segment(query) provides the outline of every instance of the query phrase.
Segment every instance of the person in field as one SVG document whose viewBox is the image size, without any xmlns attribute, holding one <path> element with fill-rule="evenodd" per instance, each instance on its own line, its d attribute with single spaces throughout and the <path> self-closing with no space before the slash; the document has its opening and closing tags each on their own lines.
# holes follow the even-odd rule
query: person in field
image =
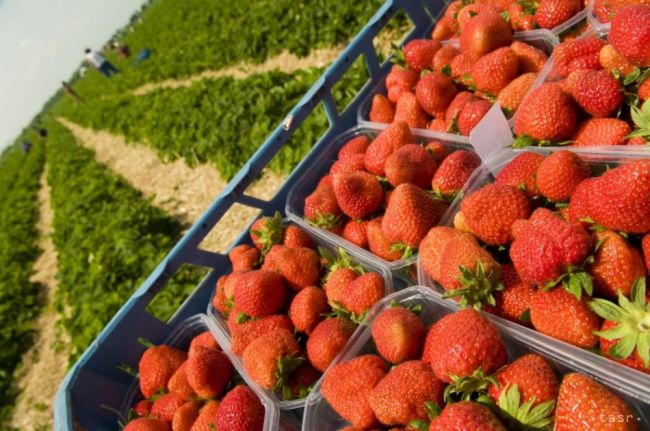
<svg viewBox="0 0 650 431">
<path fill-rule="evenodd" d="M 107 78 L 114 74 L 116 74 L 120 71 L 111 63 L 100 53 L 89 48 L 85 48 L 85 54 L 86 62 L 97 69 L 101 73 Z"/>
</svg>

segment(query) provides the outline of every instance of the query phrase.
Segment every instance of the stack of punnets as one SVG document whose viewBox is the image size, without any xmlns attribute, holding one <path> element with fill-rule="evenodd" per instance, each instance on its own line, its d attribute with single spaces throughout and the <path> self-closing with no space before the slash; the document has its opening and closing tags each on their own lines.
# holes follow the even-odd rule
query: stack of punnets
<svg viewBox="0 0 650 431">
<path fill-rule="evenodd" d="M 638 430 L 650 428 L 650 315 L 645 282 L 650 266 L 650 126 L 649 113 L 650 6 L 634 5 L 619 9 L 598 2 L 586 8 L 581 1 L 540 1 L 430 2 L 388 0 L 379 11 L 113 319 L 68 374 L 57 395 L 55 423 L 56 430 L 87 429 L 199 429 L 268 430 L 447 429 L 455 421 L 474 429 Z M 331 126 L 270 201 L 247 196 L 246 189 L 303 122 L 322 103 Z M 146 313 L 147 306 L 184 263 L 210 268 L 209 274 L 166 324 Z M 198 248 L 202 240 L 235 203 L 261 210 L 224 256 Z M 332 88 L 360 55 L 364 57 L 371 78 L 346 109 L 339 113 L 331 95 Z M 389 20 L 403 10 L 414 25 L 391 61 L 381 62 L 372 42 Z"/>
</svg>

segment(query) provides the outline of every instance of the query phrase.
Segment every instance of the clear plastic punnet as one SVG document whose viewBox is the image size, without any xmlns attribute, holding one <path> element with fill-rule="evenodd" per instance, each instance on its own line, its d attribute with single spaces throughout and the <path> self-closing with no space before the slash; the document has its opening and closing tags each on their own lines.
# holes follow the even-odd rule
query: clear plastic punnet
<svg viewBox="0 0 650 431">
<path fill-rule="evenodd" d="M 575 372 L 583 373 L 593 378 L 623 399 L 633 411 L 642 429 L 648 429 L 644 426 L 650 424 L 650 388 L 647 384 L 643 386 L 638 382 L 632 382 L 618 374 L 617 370 L 593 363 L 589 358 L 571 351 L 566 351 L 563 345 L 542 337 L 532 336 L 521 332 L 519 326 L 485 314 L 497 328 L 501 334 L 507 349 L 510 362 L 525 354 L 534 353 L 540 355 L 554 368 L 558 377 Z M 337 360 L 330 367 L 358 356 L 377 352 L 371 336 L 371 327 L 378 314 L 391 307 L 396 303 L 403 306 L 421 306 L 420 320 L 428 327 L 443 317 L 457 310 L 453 303 L 424 287 L 415 286 L 393 294 L 385 298 L 372 309 L 369 317 L 363 325 L 359 327 Z M 348 425 L 332 408 L 322 395 L 319 382 L 308 397 L 305 409 L 302 431 L 337 431 Z"/>
<path fill-rule="evenodd" d="M 209 317 L 211 329 L 221 344 L 228 347 L 223 350 L 227 351 L 232 363 L 233 363 L 239 374 L 248 376 L 240 357 L 232 353 L 231 347 L 232 345 L 230 332 L 226 320 L 212 304 L 211 300 L 207 308 L 207 313 Z M 352 262 L 359 265 L 367 272 L 375 272 L 381 275 L 384 280 L 385 291 L 385 295 L 389 295 L 394 291 L 393 280 L 389 271 L 377 263 L 368 259 L 358 256 L 354 251 L 346 250 Z M 306 398 L 284 401 L 276 393 L 261 389 L 269 399 L 281 410 L 290 410 L 303 408 Z M 310 231 L 306 230 L 313 242 L 315 249 L 322 247 L 330 253 L 335 254 L 338 250 L 340 246 L 329 242 Z M 284 226 L 291 224 L 293 223 L 285 219 Z"/>
<path fill-rule="evenodd" d="M 214 328 L 213 324 L 207 316 L 203 314 L 199 314 L 188 318 L 177 326 L 163 344 L 178 348 L 185 351 L 189 350 L 189 344 L 194 337 L 206 331 L 212 332 L 218 344 L 226 355 L 230 358 L 232 363 L 233 356 L 229 349 L 229 344 L 225 343 L 223 339 Z M 265 408 L 264 431 L 272 431 L 277 430 L 280 422 L 280 413 L 278 409 L 261 388 L 253 381 L 244 374 L 237 370 L 245 382 L 258 397 Z M 139 387 L 139 380 L 135 379 L 128 391 L 119 410 L 121 417 L 127 418 L 129 411 L 138 400 L 142 398 Z"/>
<path fill-rule="evenodd" d="M 290 219 L 330 245 L 336 247 L 342 247 L 357 256 L 377 267 L 383 268 L 393 274 L 396 290 L 405 283 L 412 283 L 412 277 L 408 274 L 409 268 L 416 262 L 416 256 L 390 262 L 376 256 L 369 251 L 356 246 L 343 238 L 325 229 L 313 225 L 305 218 L 303 209 L 305 198 L 313 192 L 321 178 L 326 175 L 332 165 L 336 160 L 339 149 L 349 140 L 360 135 L 366 135 L 373 139 L 387 126 L 374 124 L 353 127 L 335 138 L 319 156 L 313 165 L 312 169 L 296 180 L 295 184 L 289 193 L 285 210 Z M 451 151 L 460 149 L 465 150 L 472 150 L 471 146 L 458 136 L 427 131 L 414 130 L 413 133 L 416 143 L 427 143 L 433 141 L 437 141 L 444 145 Z"/>
</svg>

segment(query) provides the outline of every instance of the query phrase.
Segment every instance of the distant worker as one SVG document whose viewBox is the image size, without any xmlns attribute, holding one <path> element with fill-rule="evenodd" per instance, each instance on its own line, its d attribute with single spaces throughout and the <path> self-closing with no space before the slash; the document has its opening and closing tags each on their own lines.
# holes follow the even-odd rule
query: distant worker
<svg viewBox="0 0 650 431">
<path fill-rule="evenodd" d="M 113 74 L 117 74 L 119 72 L 117 68 L 104 57 L 101 53 L 94 51 L 89 48 L 85 48 L 85 53 L 86 61 L 91 65 L 101 72 L 104 76 L 109 77 Z"/>
<path fill-rule="evenodd" d="M 130 49 L 129 49 L 128 45 L 124 44 L 121 44 L 121 43 L 117 41 L 113 41 L 111 44 L 111 48 L 115 51 L 120 58 L 124 59 L 128 59 L 131 55 Z"/>
<path fill-rule="evenodd" d="M 62 81 L 62 85 L 64 93 L 70 96 L 75 102 L 76 103 L 82 103 L 83 101 L 82 99 L 74 89 L 71 85 L 64 81 Z"/>
<path fill-rule="evenodd" d="M 23 154 L 26 154 L 30 152 L 32 146 L 31 142 L 27 141 L 23 141 L 21 144 L 21 152 L 22 150 Z"/>
</svg>

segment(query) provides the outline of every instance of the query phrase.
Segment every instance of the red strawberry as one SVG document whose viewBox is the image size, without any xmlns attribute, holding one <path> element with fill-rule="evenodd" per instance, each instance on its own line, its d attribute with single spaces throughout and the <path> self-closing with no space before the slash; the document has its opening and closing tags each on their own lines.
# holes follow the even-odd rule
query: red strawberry
<svg viewBox="0 0 650 431">
<path fill-rule="evenodd" d="M 530 206 L 526 195 L 516 187 L 508 185 L 494 184 L 489 184 L 477 190 L 464 198 L 461 203 L 461 210 L 468 225 L 479 238 L 490 245 L 506 245 L 512 241 L 511 226 L 517 219 L 527 219 L 530 214 Z"/>
<path fill-rule="evenodd" d="M 285 315 L 273 315 L 254 320 L 247 321 L 236 326 L 232 331 L 232 350 L 234 354 L 241 356 L 248 345 L 253 341 L 268 332 L 274 329 L 284 329 L 288 331 L 293 331 L 293 325 L 289 318 Z"/>
<path fill-rule="evenodd" d="M 297 331 L 303 332 L 309 335 L 322 318 L 321 315 L 325 313 L 328 309 L 326 293 L 321 289 L 313 286 L 309 286 L 298 292 L 291 302 L 289 313 L 291 320 Z"/>
<path fill-rule="evenodd" d="M 355 427 L 368 428 L 378 425 L 378 421 L 368 401 L 368 396 L 372 390 L 388 372 L 388 367 L 382 359 L 374 355 L 364 355 L 336 365 L 325 374 L 321 388 L 322 395 L 337 413 Z"/>
<path fill-rule="evenodd" d="M 466 104 L 460 113 L 458 120 L 458 127 L 461 134 L 465 136 L 469 136 L 474 127 L 481 121 L 484 116 L 492 107 L 491 103 L 486 100 L 478 98 Z"/>
<path fill-rule="evenodd" d="M 394 65 L 386 78 L 387 96 L 390 102 L 397 103 L 403 92 L 413 92 L 416 85 L 419 79 L 419 72 L 412 70 L 403 68 L 400 66 Z"/>
<path fill-rule="evenodd" d="M 263 430 L 265 414 L 265 409 L 259 399 L 251 389 L 243 385 L 239 385 L 227 393 L 219 405 L 215 415 L 215 429 L 219 430 L 238 431 L 258 431 Z"/>
<path fill-rule="evenodd" d="M 493 373 L 507 362 L 507 352 L 499 333 L 492 323 L 474 309 L 465 309 L 445 316 L 434 324 L 430 329 L 424 345 L 423 360 L 430 364 L 437 378 L 448 383 L 454 381 L 456 377 L 465 377 L 470 376 L 480 369 L 487 375 Z"/>
<path fill-rule="evenodd" d="M 131 421 L 124 427 L 123 431 L 170 431 L 169 426 L 163 421 L 158 419 L 152 418 L 138 418 Z"/>
<path fill-rule="evenodd" d="M 449 154 L 447 147 L 439 141 L 430 141 L 425 147 L 425 148 L 429 154 L 434 160 L 437 164 L 441 163 Z"/>
<path fill-rule="evenodd" d="M 530 313 L 533 326 L 539 332 L 583 348 L 592 348 L 598 343 L 598 337 L 592 333 L 600 328 L 600 322 L 598 316 L 590 310 L 584 298 L 579 300 L 572 294 L 561 288 L 556 288 L 548 291 L 540 290 L 534 295 L 531 305 Z"/>
<path fill-rule="evenodd" d="M 634 72 L 635 66 L 627 61 L 627 60 L 616 51 L 612 45 L 607 44 L 600 50 L 599 57 L 599 61 L 602 68 L 613 74 L 617 70 L 625 77 Z"/>
<path fill-rule="evenodd" d="M 608 36 L 610 44 L 628 61 L 638 67 L 650 67 L 650 27 L 647 22 L 650 22 L 650 5 L 644 4 L 642 5 L 631 5 L 625 6 L 617 10 L 611 24 L 611 29 Z"/>
<path fill-rule="evenodd" d="M 383 190 L 378 180 L 372 175 L 363 171 L 356 171 L 354 172 L 342 173 L 334 176 L 333 183 L 335 195 L 338 203 L 343 212 L 351 218 L 356 219 L 362 218 L 377 210 L 381 204 L 383 199 Z"/>
<path fill-rule="evenodd" d="M 450 64 L 451 70 L 451 78 L 463 85 L 467 86 L 471 85 L 471 76 L 471 72 L 472 68 L 476 62 L 467 55 L 461 53 L 452 59 Z"/>
<path fill-rule="evenodd" d="M 431 35 L 432 39 L 437 40 L 446 40 L 453 37 L 455 32 L 452 28 L 456 26 L 455 20 L 450 20 L 444 17 L 437 21 L 435 25 Z"/>
<path fill-rule="evenodd" d="M 257 248 L 244 244 L 232 248 L 229 254 L 229 258 L 232 264 L 232 271 L 248 271 L 254 269 L 258 264 L 260 257 L 260 252 Z"/>
<path fill-rule="evenodd" d="M 197 418 L 190 431 L 213 431 L 216 427 L 215 420 L 216 422 L 216 413 L 218 409 L 220 402 L 213 400 L 209 401 L 200 409 L 198 418 Z"/>
<path fill-rule="evenodd" d="M 339 318 L 327 318 L 318 324 L 307 341 L 306 350 L 308 358 L 313 367 L 323 373 L 344 347 L 356 328 L 355 324 L 347 319 Z"/>
<path fill-rule="evenodd" d="M 545 65 L 548 59 L 548 57 L 545 52 L 527 43 L 519 41 L 513 41 L 510 47 L 517 56 L 519 61 L 520 70 L 525 73 L 539 73 Z"/>
<path fill-rule="evenodd" d="M 177 369 L 184 363 L 187 358 L 186 353 L 175 348 L 165 345 L 161 345 L 153 347 L 149 347 L 143 354 L 139 362 L 138 366 L 140 381 L 140 389 L 145 398 L 150 398 L 159 391 L 165 389 L 169 380 Z"/>
<path fill-rule="evenodd" d="M 200 334 L 194 337 L 190 343 L 188 352 L 188 356 L 191 356 L 196 348 L 200 346 L 212 348 L 217 350 L 221 350 L 214 337 L 210 331 L 205 331 Z"/>
<path fill-rule="evenodd" d="M 502 13 L 502 7 L 496 4 L 486 1 L 478 0 L 480 1 L 473 4 L 468 4 L 466 5 L 458 11 L 457 17 L 460 33 L 464 31 L 465 27 L 471 18 L 477 15 L 485 13 Z"/>
<path fill-rule="evenodd" d="M 573 193 L 578 185 L 585 179 L 591 176 L 590 166 L 576 154 L 566 150 L 560 150 L 551 154 L 542 161 L 537 169 L 536 180 L 536 184 L 538 192 L 547 198 L 554 201 L 562 201 L 568 199 Z"/>
<path fill-rule="evenodd" d="M 627 137 L 633 130 L 626 121 L 614 118 L 590 118 L 582 123 L 579 127 L 574 138 L 574 146 L 581 146 L 621 145 L 625 145 Z"/>
<path fill-rule="evenodd" d="M 394 122 L 405 122 L 409 127 L 418 128 L 425 128 L 430 118 L 428 114 L 423 110 L 414 93 L 408 92 L 403 92 L 398 101 L 397 101 L 394 118 Z"/>
<path fill-rule="evenodd" d="M 567 68 L 567 73 L 571 74 L 571 73 L 583 71 L 595 71 L 603 69 L 600 64 L 599 56 L 597 56 L 592 53 L 581 57 L 576 58 L 570 61 Z"/>
<path fill-rule="evenodd" d="M 576 127 L 576 113 L 572 105 L 571 98 L 563 92 L 557 84 L 547 83 L 532 91 L 523 101 L 514 120 L 514 132 L 518 135 L 525 135 L 539 141 L 548 140 L 560 140 L 572 137 Z"/>
<path fill-rule="evenodd" d="M 517 54 L 509 47 L 503 47 L 482 56 L 473 66 L 471 72 L 472 79 L 477 90 L 495 96 L 512 81 L 519 75 L 519 60 Z"/>
<path fill-rule="evenodd" d="M 416 93 L 417 100 L 421 107 L 428 113 L 433 116 L 439 116 L 438 114 L 445 111 L 456 94 L 457 89 L 451 78 L 439 72 L 432 72 L 426 74 L 421 78 L 416 86 Z"/>
<path fill-rule="evenodd" d="M 581 74 L 572 91 L 572 96 L 576 101 L 586 112 L 595 117 L 610 117 L 618 110 L 623 101 L 623 93 L 622 88 L 618 81 L 607 71 L 602 70 L 596 71 L 586 71 Z"/>
<path fill-rule="evenodd" d="M 339 222 L 339 217 L 342 212 L 338 205 L 334 192 L 333 187 L 330 182 L 324 182 L 318 186 L 314 192 L 305 198 L 304 213 L 305 217 L 311 222 L 323 227 L 329 228 L 335 225 Z"/>
<path fill-rule="evenodd" d="M 457 19 L 459 11 L 466 5 L 460 0 L 456 0 L 449 3 L 444 13 L 443 19 L 446 20 L 449 26 L 452 33 L 456 33 L 458 30 L 458 26 Z"/>
<path fill-rule="evenodd" d="M 646 275 L 646 268 L 642 257 L 638 250 L 633 247 L 620 235 L 611 231 L 597 231 L 595 234 L 596 238 L 601 244 L 594 256 L 594 262 L 588 265 L 588 270 L 593 279 L 596 292 L 600 295 L 612 299 L 617 297 L 619 291 L 626 296 L 630 295 L 634 281 Z"/>
<path fill-rule="evenodd" d="M 528 195 L 532 196 L 537 194 L 536 179 L 537 169 L 544 158 L 541 154 L 532 152 L 522 152 L 510 161 L 497 175 L 495 179 L 495 183 L 513 186 L 522 188 Z"/>
<path fill-rule="evenodd" d="M 433 118 L 427 127 L 427 131 L 428 130 L 441 133 L 447 133 L 448 129 L 445 121 L 441 118 Z"/>
<path fill-rule="evenodd" d="M 138 417 L 145 417 L 149 416 L 151 410 L 152 404 L 152 402 L 146 399 L 143 399 L 139 401 L 133 406 L 133 410 Z"/>
<path fill-rule="evenodd" d="M 510 17 L 510 23 L 514 31 L 529 31 L 535 29 L 535 19 L 533 15 L 524 10 L 524 8 L 519 2 L 513 2 L 507 7 L 506 11 Z"/>
<path fill-rule="evenodd" d="M 532 299 L 537 290 L 532 284 L 522 282 L 513 265 L 511 264 L 504 264 L 501 268 L 501 276 L 504 286 L 503 291 L 498 291 L 494 293 L 496 314 L 511 321 L 522 324 L 530 324 L 525 317 L 528 311 L 529 312 Z"/>
<path fill-rule="evenodd" d="M 328 302 L 333 305 L 342 303 L 343 296 L 343 292 L 347 285 L 353 281 L 358 276 L 356 272 L 349 268 L 341 268 L 332 272 L 328 277 L 324 287 Z"/>
<path fill-rule="evenodd" d="M 369 146 L 365 154 L 365 164 L 367 171 L 373 174 L 382 176 L 385 174 L 384 169 L 384 165 L 388 157 L 396 150 L 400 147 L 409 144 L 413 142 L 413 137 L 407 123 L 403 122 L 394 122 L 379 134 Z"/>
<path fill-rule="evenodd" d="M 535 19 L 538 26 L 542 28 L 553 29 L 571 18 L 582 9 L 582 4 L 580 0 L 540 0 L 539 5 L 535 14 Z"/>
<path fill-rule="evenodd" d="M 313 243 L 310 236 L 301 228 L 297 226 L 293 225 L 288 225 L 284 230 L 282 244 L 288 247 L 297 248 L 305 247 L 308 248 L 313 248 Z"/>
<path fill-rule="evenodd" d="M 355 154 L 347 157 L 341 160 L 337 160 L 330 169 L 329 174 L 334 179 L 338 174 L 345 173 L 349 173 L 357 171 L 364 170 L 365 168 L 364 160 L 365 158 L 364 154 Z"/>
<path fill-rule="evenodd" d="M 650 234 L 645 234 L 642 240 L 642 248 L 643 254 L 645 261 L 646 267 L 650 272 Z"/>
<path fill-rule="evenodd" d="M 227 317 L 233 305 L 231 301 L 232 298 L 227 298 L 224 289 L 227 281 L 230 275 L 224 275 L 219 278 L 215 287 L 215 292 L 212 299 L 212 304 L 218 312 Z"/>
<path fill-rule="evenodd" d="M 462 30 L 460 37 L 460 48 L 462 52 L 475 60 L 488 53 L 500 47 L 510 45 L 512 41 L 512 30 L 509 24 L 498 12 L 490 11 L 486 11 L 470 18 Z"/>
<path fill-rule="evenodd" d="M 455 238 L 460 238 L 467 237 L 475 240 L 473 236 L 469 236 L 451 227 L 437 226 L 432 228 L 420 244 L 419 251 L 419 258 L 420 264 L 429 277 L 437 281 L 441 280 L 440 268 L 442 255 L 448 242 Z"/>
<path fill-rule="evenodd" d="M 445 384 L 438 380 L 426 363 L 418 360 L 413 360 L 398 365 L 391 369 L 388 373 L 372 390 L 368 395 L 368 401 L 373 411 L 380 422 L 387 425 L 399 425 L 408 426 L 412 420 L 424 420 L 428 419 L 427 403 L 435 403 L 443 406 L 443 395 Z"/>
<path fill-rule="evenodd" d="M 437 193 L 449 196 L 455 196 L 460 190 L 473 172 L 481 164 L 481 160 L 475 153 L 464 150 L 457 150 L 444 159 L 436 172 L 432 181 L 432 189 Z"/>
<path fill-rule="evenodd" d="M 379 354 L 386 360 L 391 363 L 397 364 L 408 360 L 417 359 L 420 355 L 426 332 L 426 328 L 412 311 L 400 306 L 381 311 L 373 323 L 371 329 L 373 340 Z"/>
<path fill-rule="evenodd" d="M 635 431 L 639 429 L 636 416 L 632 410 L 616 395 L 592 379 L 582 374 L 574 373 L 565 376 L 560 386 L 559 397 L 557 401 L 555 420 L 555 431 L 603 431 L 607 430 L 628 431 Z M 607 421 L 602 418 L 623 418 L 614 423 Z"/>
<path fill-rule="evenodd" d="M 251 227 L 250 232 L 251 239 L 256 247 L 265 254 L 273 245 L 278 244 L 282 241 L 283 225 L 281 215 L 277 211 L 273 217 L 265 216 L 255 221 Z"/>
<path fill-rule="evenodd" d="M 404 46 L 403 51 L 404 57 L 407 64 L 410 69 L 420 72 L 421 70 L 430 68 L 434 56 L 441 47 L 441 43 L 437 40 L 425 39 L 415 39 L 410 41 Z"/>
<path fill-rule="evenodd" d="M 366 314 L 368 310 L 384 296 L 385 291 L 384 280 L 380 275 L 374 272 L 369 272 L 358 277 L 346 286 L 343 290 L 342 304 L 345 309 L 360 318 Z"/>
<path fill-rule="evenodd" d="M 508 113 L 514 113 L 519 107 L 531 89 L 537 78 L 537 73 L 526 73 L 513 80 L 502 90 L 498 94 L 497 100 L 501 105 L 502 109 Z"/>
<path fill-rule="evenodd" d="M 251 342 L 244 351 L 242 357 L 243 366 L 251 378 L 262 387 L 269 390 L 281 388 L 285 384 L 289 374 L 301 363 L 300 359 L 301 349 L 291 332 L 284 329 L 272 329 Z M 282 370 L 278 367 L 283 363 Z"/>
<path fill-rule="evenodd" d="M 304 287 L 316 285 L 318 281 L 320 273 L 319 256 L 313 249 L 303 247 L 299 248 L 293 248 L 282 246 L 274 246 L 269 253 L 262 267 L 263 270 L 268 270 L 276 272 L 281 276 L 289 287 L 294 291 L 298 291 Z M 276 298 L 269 302 L 280 302 L 280 298 Z M 269 304 L 264 308 L 272 308 Z"/>
<path fill-rule="evenodd" d="M 364 154 L 370 144 L 370 140 L 367 136 L 363 135 L 359 135 L 352 138 L 345 143 L 341 148 L 338 153 L 338 159 L 342 160 L 354 154 Z"/>
<path fill-rule="evenodd" d="M 170 393 L 174 393 L 180 396 L 185 400 L 189 400 L 191 398 L 196 395 L 192 387 L 189 383 L 187 379 L 186 368 L 187 370 L 187 361 L 180 366 L 172 376 L 169 381 L 167 387 Z M 195 347 L 194 350 L 198 349 L 198 347 Z"/>
<path fill-rule="evenodd" d="M 386 123 L 388 124 L 394 121 L 393 120 L 395 115 L 395 104 L 386 97 L 377 93 L 373 98 L 370 111 L 369 116 L 370 121 L 380 123 Z"/>
<path fill-rule="evenodd" d="M 151 417 L 159 419 L 167 422 L 171 422 L 176 410 L 185 403 L 185 399 L 179 395 L 174 393 L 168 393 L 170 394 L 165 394 L 155 400 L 153 404 L 150 413 Z"/>
<path fill-rule="evenodd" d="M 171 421 L 173 431 L 190 431 L 194 423 L 198 417 L 201 405 L 200 401 L 188 401 L 176 410 Z"/>
<path fill-rule="evenodd" d="M 459 53 L 458 49 L 457 49 L 451 45 L 443 45 L 439 51 L 437 52 L 432 61 L 432 68 L 434 72 L 444 73 L 444 71 L 450 67 L 452 61 Z"/>
<path fill-rule="evenodd" d="M 321 373 L 308 363 L 304 363 L 296 369 L 290 376 L 288 382 L 288 388 L 293 398 L 305 398 L 315 383 L 319 380 L 323 373 Z"/>
<path fill-rule="evenodd" d="M 382 220 L 382 229 L 387 238 L 394 243 L 402 243 L 409 247 L 416 248 L 432 226 L 437 223 L 441 215 L 437 204 L 424 190 L 411 184 L 400 184 L 393 192 Z"/>
<path fill-rule="evenodd" d="M 443 409 L 442 413 L 431 422 L 429 431 L 445 431 L 468 430 L 495 431 L 506 431 L 506 429 L 488 408 L 480 404 L 469 401 L 464 401 L 456 403 L 449 404 Z"/>
<path fill-rule="evenodd" d="M 265 269 L 261 269 L 248 272 L 242 275 L 235 289 L 234 296 L 235 306 L 241 311 L 252 317 L 262 317 L 274 314 L 284 305 L 286 298 L 286 288 L 280 276 L 273 272 Z"/>
<path fill-rule="evenodd" d="M 415 144 L 409 144 L 400 148 L 392 154 L 387 160 L 385 166 L 386 177 L 390 183 L 394 187 L 404 183 L 410 183 L 422 188 L 427 188 L 430 184 L 437 167 L 436 163 L 424 148 Z"/>
<path fill-rule="evenodd" d="M 569 66 L 572 61 L 579 58 L 587 56 L 594 58 L 598 61 L 600 51 L 606 43 L 600 39 L 590 37 L 588 38 L 566 41 L 557 46 L 554 50 L 553 54 L 554 62 L 552 74 L 562 77 L 567 77 L 570 73 Z"/>
<path fill-rule="evenodd" d="M 205 399 L 220 396 L 224 391 L 227 385 L 234 373 L 234 368 L 227 356 L 222 352 L 217 350 L 205 347 L 197 347 L 195 353 L 188 359 L 186 369 L 187 381 L 198 396 Z"/>
<path fill-rule="evenodd" d="M 448 125 L 448 128 L 455 128 L 450 126 L 455 122 L 457 129 L 457 124 L 460 113 L 465 106 L 470 102 L 476 98 L 471 92 L 467 91 L 460 91 L 454 98 L 447 109 L 445 116 L 445 119 Z"/>
<path fill-rule="evenodd" d="M 383 223 L 383 217 L 379 217 L 370 221 L 367 226 L 368 242 L 369 248 L 371 252 L 382 259 L 389 261 L 394 261 L 399 260 L 402 256 L 402 252 L 394 244 L 391 240 L 389 240 L 383 231 L 382 227 Z"/>
<path fill-rule="evenodd" d="M 368 249 L 367 229 L 368 222 L 355 220 L 351 220 L 346 223 L 343 233 L 343 237 L 347 240 L 361 248 Z"/>
</svg>

